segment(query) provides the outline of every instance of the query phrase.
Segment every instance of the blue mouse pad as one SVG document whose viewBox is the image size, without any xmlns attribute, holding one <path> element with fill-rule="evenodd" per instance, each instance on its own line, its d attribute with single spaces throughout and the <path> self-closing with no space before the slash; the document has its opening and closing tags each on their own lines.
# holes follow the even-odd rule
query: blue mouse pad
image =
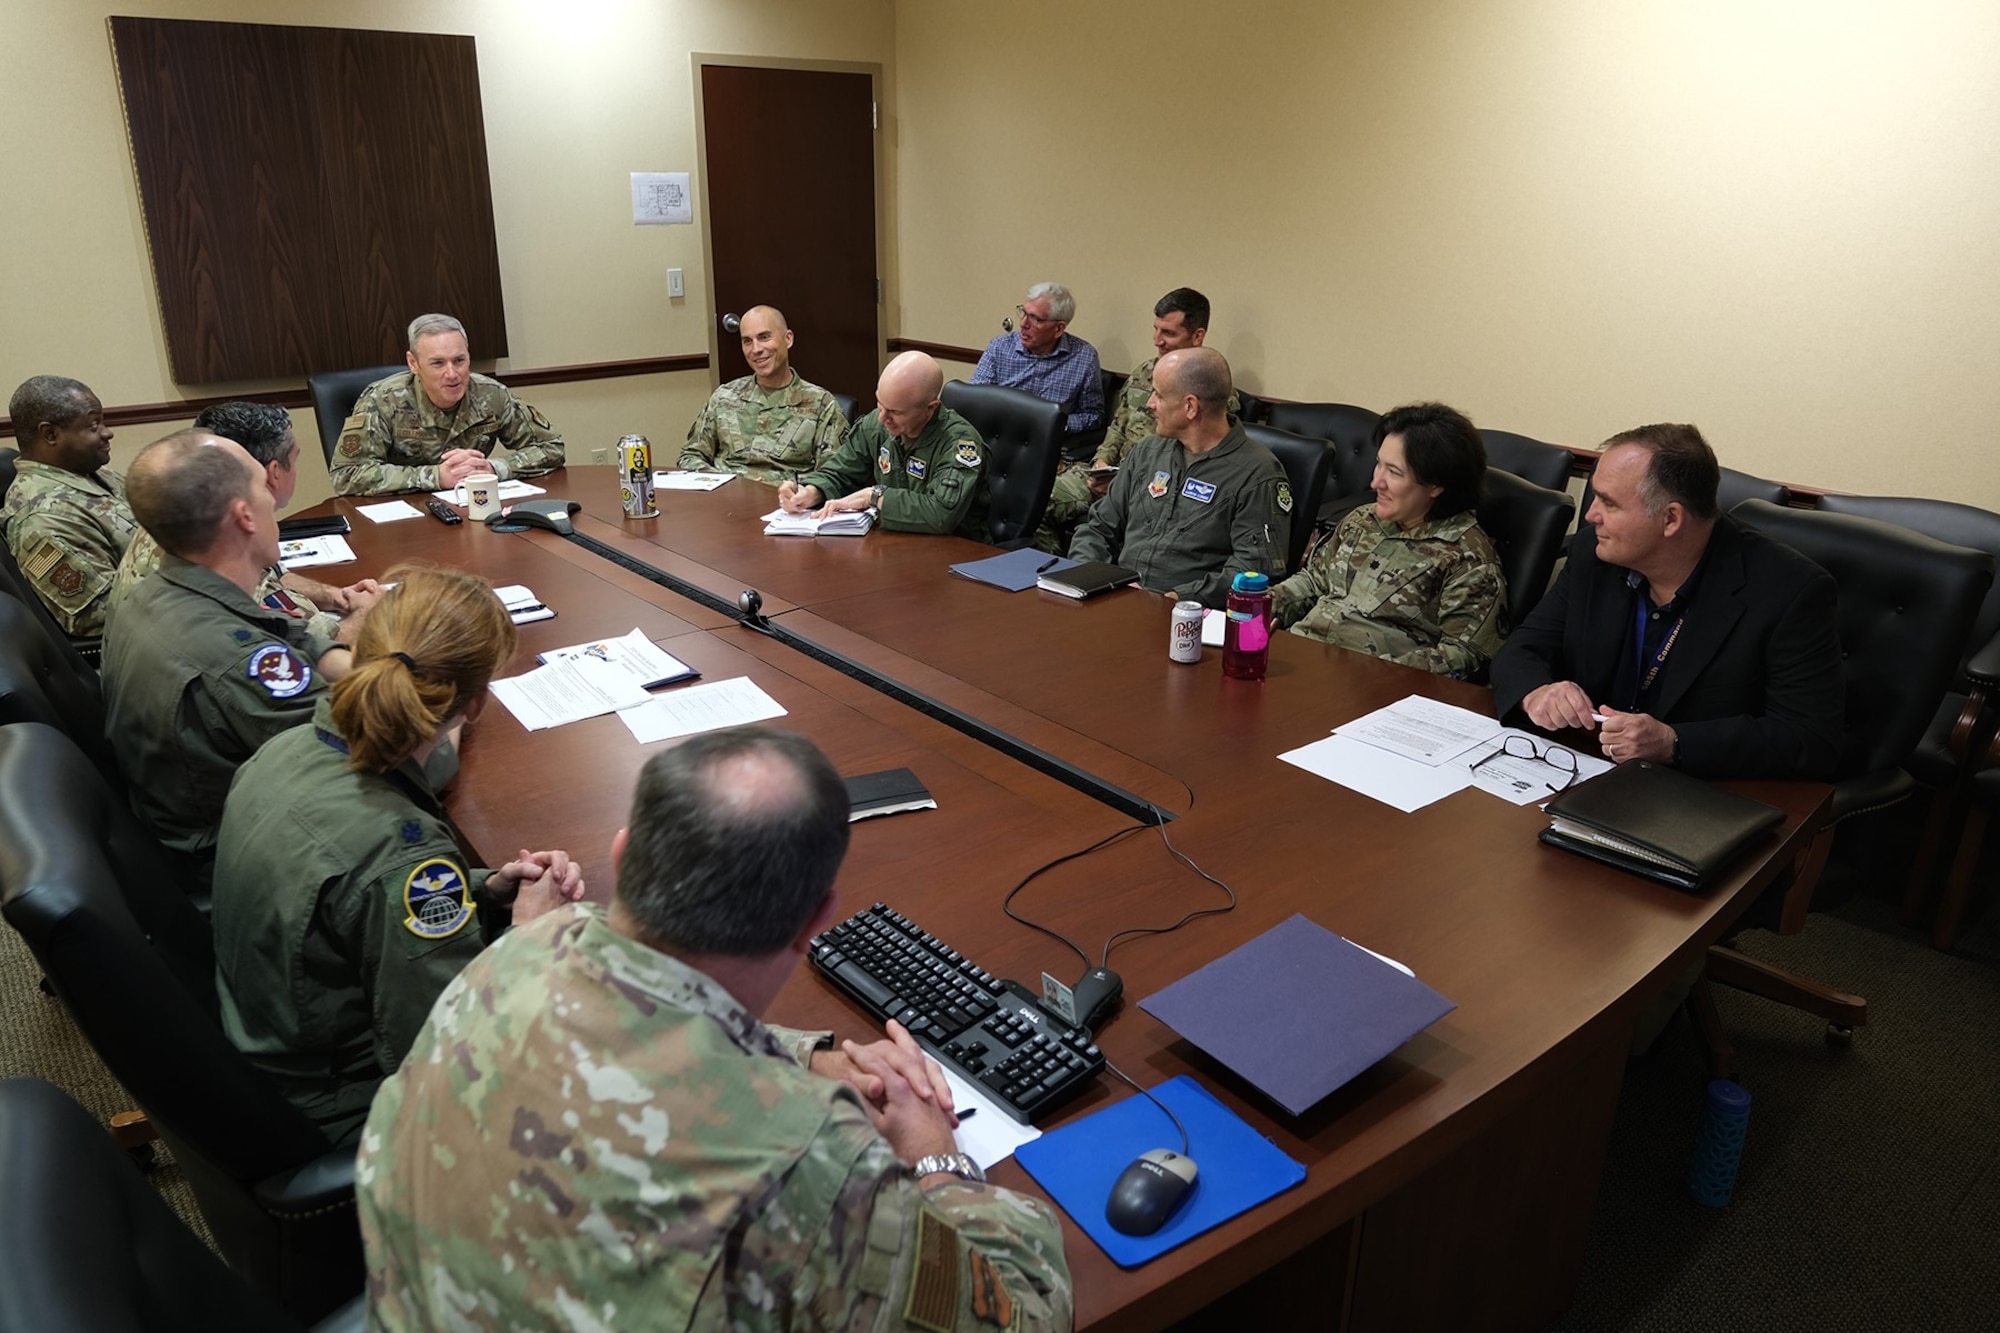
<svg viewBox="0 0 2000 1333">
<path fill-rule="evenodd" d="M 1153 1088 L 1153 1094 L 1173 1109 L 1189 1131 L 1189 1155 L 1199 1168 L 1194 1190 L 1175 1216 L 1151 1236 L 1128 1236 L 1110 1227 L 1104 1209 L 1115 1181 L 1135 1158 L 1154 1148 L 1180 1149 L 1180 1137 L 1168 1116 L 1144 1096 L 1135 1095 L 1018 1147 L 1014 1157 L 1106 1254 L 1122 1267 L 1137 1267 L 1303 1181 L 1307 1171 L 1185 1074 Z"/>
</svg>

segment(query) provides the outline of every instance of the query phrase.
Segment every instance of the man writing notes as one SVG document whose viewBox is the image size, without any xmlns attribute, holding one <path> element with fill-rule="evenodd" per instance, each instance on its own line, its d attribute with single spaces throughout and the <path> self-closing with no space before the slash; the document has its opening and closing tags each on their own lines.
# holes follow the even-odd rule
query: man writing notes
<svg viewBox="0 0 2000 1333">
<path fill-rule="evenodd" d="M 875 507 L 886 530 L 959 535 L 983 542 L 987 536 L 986 444 L 973 426 L 940 402 L 943 371 L 928 354 L 911 351 L 892 359 L 877 382 L 877 412 L 850 431 L 843 444 L 816 469 L 779 487 L 779 505 L 789 513 L 858 512 Z"/>
<path fill-rule="evenodd" d="M 1071 559 L 1113 562 L 1136 571 L 1146 588 L 1213 607 L 1221 607 L 1235 572 L 1262 571 L 1275 581 L 1284 575 L 1294 501 L 1282 464 L 1226 415 L 1232 385 L 1228 362 L 1215 349 L 1193 347 L 1162 356 L 1155 369 L 1149 405 L 1157 433 L 1129 453 L 1107 496 L 1093 507 L 1071 541 Z"/>
<path fill-rule="evenodd" d="M 502 479 L 540 475 L 564 466 L 566 446 L 547 419 L 494 379 L 471 372 L 467 335 L 461 322 L 444 314 L 425 314 L 412 321 L 408 329 L 407 371 L 377 382 L 363 391 L 345 423 L 329 470 L 333 488 L 340 495 L 371 495 L 450 488 L 469 475 L 488 470 Z M 493 456 L 504 447 L 507 457 Z"/>
<path fill-rule="evenodd" d="M 1604 756 L 1616 762 L 1639 759 L 1675 765 L 1699 777 L 1829 778 L 1842 744 L 1844 699 L 1834 580 L 1805 557 L 1719 513 L 1717 457 L 1693 425 L 1659 424 L 1629 430 L 1608 439 L 1592 481 L 1596 497 L 1560 578 L 1496 655 L 1491 670 L 1496 710 L 1504 722 L 1595 733 Z"/>
<path fill-rule="evenodd" d="M 740 322 L 741 349 L 753 373 L 718 387 L 690 429 L 677 465 L 684 469 L 728 471 L 776 485 L 820 465 L 844 440 L 849 426 L 830 392 L 801 378 L 790 366 L 790 349 L 795 338 L 781 311 L 760 304 L 744 314 Z"/>
<path fill-rule="evenodd" d="M 842 1330 L 1068 1329 L 1072 1296 L 1059 1221 L 1046 1203 L 996 1187 L 956 1148 L 950 1091 L 905 1031 L 891 1022 L 888 1041 L 827 1051 L 832 1035 L 767 1027 L 761 1017 L 837 907 L 832 885 L 849 840 L 848 795 L 833 767 L 808 741 L 780 729 L 742 728 L 700 735 L 649 759 L 640 776 L 628 827 L 613 841 L 614 899 L 608 914 L 586 904 L 559 908 L 515 930 L 472 960 L 440 996 L 408 1057 L 375 1098 L 354 1169 L 369 1275 L 370 1327 L 385 1329 L 520 1328 Z"/>
<path fill-rule="evenodd" d="M 970 382 L 1018 388 L 1064 407 L 1064 431 L 1067 442 L 1100 428 L 1105 420 L 1099 358 L 1093 345 L 1066 332 L 1075 309 L 1073 295 L 1062 284 L 1046 282 L 1033 285 L 1017 309 L 1021 320 L 1017 331 L 995 338 L 981 355 Z M 1065 445 L 1066 455 L 1074 451 L 1074 443 Z"/>
<path fill-rule="evenodd" d="M 63 376 L 35 376 L 22 383 L 12 395 L 9 411 L 19 448 L 16 475 L 0 514 L 6 541 L 24 577 L 78 647 L 95 652 L 103 635 L 108 598 L 117 565 L 138 530 L 127 501 L 124 478 L 108 467 L 113 431 L 104 424 L 101 401 L 86 385 Z"/>
</svg>

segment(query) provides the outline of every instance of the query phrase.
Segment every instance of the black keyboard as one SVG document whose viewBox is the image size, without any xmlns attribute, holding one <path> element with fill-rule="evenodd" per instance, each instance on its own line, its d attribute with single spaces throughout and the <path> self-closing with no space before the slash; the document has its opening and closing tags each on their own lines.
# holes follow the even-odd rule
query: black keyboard
<svg viewBox="0 0 2000 1333">
<path fill-rule="evenodd" d="M 831 927 L 811 941 L 811 963 L 825 977 L 880 1018 L 899 1021 L 926 1050 L 970 1082 L 976 1083 L 1015 1120 L 1031 1124 L 1088 1086 L 1104 1067 L 1104 1058 L 1086 1030 L 1072 1028 L 1043 1010 L 1025 987 L 996 978 L 886 905 L 880 903 Z"/>
</svg>

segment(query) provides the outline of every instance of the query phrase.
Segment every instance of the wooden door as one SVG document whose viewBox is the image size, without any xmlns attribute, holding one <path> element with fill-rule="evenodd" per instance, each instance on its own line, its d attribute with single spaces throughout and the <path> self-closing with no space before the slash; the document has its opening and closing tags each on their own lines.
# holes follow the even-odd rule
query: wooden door
<svg viewBox="0 0 2000 1333">
<path fill-rule="evenodd" d="M 807 380 L 871 405 L 880 366 L 873 81 L 869 74 L 704 64 L 701 80 L 707 219 L 720 380 L 726 381 L 749 373 L 736 335 L 723 329 L 718 321 L 759 303 L 782 309 L 795 335 L 792 367 Z"/>
</svg>

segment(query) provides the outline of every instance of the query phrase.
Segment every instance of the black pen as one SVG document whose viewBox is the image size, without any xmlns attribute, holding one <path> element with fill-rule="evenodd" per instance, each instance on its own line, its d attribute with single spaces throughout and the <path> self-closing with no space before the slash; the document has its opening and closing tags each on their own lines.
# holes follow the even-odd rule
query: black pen
<svg viewBox="0 0 2000 1333">
<path fill-rule="evenodd" d="M 956 1122 L 961 1124 L 972 1117 L 977 1113 L 977 1107 L 972 1107 L 956 1113 Z"/>
<path fill-rule="evenodd" d="M 1038 575 L 1048 571 L 1061 561 L 1062 557 L 1056 556 L 1038 566 L 1035 572 Z"/>
</svg>

